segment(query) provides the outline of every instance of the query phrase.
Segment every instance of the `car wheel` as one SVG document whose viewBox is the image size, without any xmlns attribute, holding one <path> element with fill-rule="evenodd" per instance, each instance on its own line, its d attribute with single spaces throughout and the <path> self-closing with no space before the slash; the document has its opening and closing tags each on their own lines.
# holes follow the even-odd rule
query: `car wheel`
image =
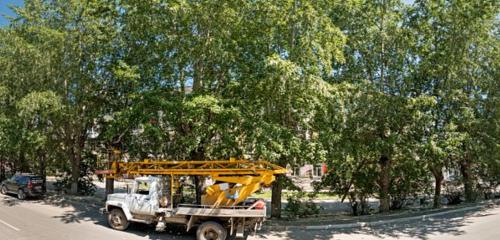
<svg viewBox="0 0 500 240">
<path fill-rule="evenodd" d="M 109 213 L 107 217 L 109 226 L 113 228 L 114 229 L 122 231 L 127 229 L 129 225 L 129 222 L 126 217 L 122 210 L 117 208 L 113 208 Z"/>
<path fill-rule="evenodd" d="M 0 189 L 0 193 L 4 195 L 8 194 L 7 193 L 7 189 L 3 184 Z"/>
<path fill-rule="evenodd" d="M 17 195 L 18 199 L 22 200 L 26 199 L 26 193 L 21 189 L 19 189 L 17 193 Z"/>
<path fill-rule="evenodd" d="M 225 240 L 227 236 L 227 230 L 220 224 L 216 222 L 210 221 L 209 221 L 200 225 L 197 230 L 196 234 L 197 240 Z"/>
</svg>

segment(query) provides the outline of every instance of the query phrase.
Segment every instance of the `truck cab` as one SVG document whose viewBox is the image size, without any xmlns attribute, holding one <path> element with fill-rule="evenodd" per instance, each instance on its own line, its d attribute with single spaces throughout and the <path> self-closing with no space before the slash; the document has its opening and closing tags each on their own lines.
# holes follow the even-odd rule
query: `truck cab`
<svg viewBox="0 0 500 240">
<path fill-rule="evenodd" d="M 131 189 L 126 193 L 117 193 L 108 195 L 106 203 L 106 212 L 111 213 L 114 209 L 118 209 L 112 214 L 108 214 L 108 223 L 111 219 L 110 226 L 119 230 L 125 230 L 128 226 L 128 224 L 123 224 L 125 220 L 145 223 L 150 224 L 154 222 L 159 211 L 160 206 L 159 202 L 161 193 L 159 186 L 160 179 L 156 177 L 140 177 L 135 179 Z M 119 209 L 122 213 L 117 213 Z"/>
</svg>

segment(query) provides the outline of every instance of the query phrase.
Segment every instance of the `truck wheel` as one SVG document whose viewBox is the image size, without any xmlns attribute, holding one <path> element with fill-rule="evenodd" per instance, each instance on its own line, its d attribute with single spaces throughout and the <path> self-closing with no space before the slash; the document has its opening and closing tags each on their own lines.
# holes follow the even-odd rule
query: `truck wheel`
<svg viewBox="0 0 500 240">
<path fill-rule="evenodd" d="M 23 200 L 27 197 L 26 196 L 25 192 L 21 189 L 19 189 L 17 193 L 17 196 L 19 200 Z"/>
<path fill-rule="evenodd" d="M 118 230 L 122 231 L 127 229 L 129 225 L 129 222 L 126 217 L 122 210 L 117 208 L 115 208 L 111 210 L 107 217 L 109 226 L 116 230 Z"/>
<path fill-rule="evenodd" d="M 7 193 L 7 188 L 6 187 L 2 185 L 1 190 L 0 188 L 0 193 L 4 195 L 8 194 Z"/>
<path fill-rule="evenodd" d="M 206 222 L 205 222 L 199 226 L 196 233 L 197 239 L 198 240 L 225 240 L 227 236 L 227 230 L 220 224 L 216 222 L 210 221 Z"/>
</svg>

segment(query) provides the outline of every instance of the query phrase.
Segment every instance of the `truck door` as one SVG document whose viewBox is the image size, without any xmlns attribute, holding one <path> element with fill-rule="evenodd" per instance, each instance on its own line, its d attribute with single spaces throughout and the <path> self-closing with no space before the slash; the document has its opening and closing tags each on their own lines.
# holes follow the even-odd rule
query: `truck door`
<svg viewBox="0 0 500 240">
<path fill-rule="evenodd" d="M 128 205 L 131 213 L 135 214 L 148 215 L 154 215 L 156 210 L 157 210 L 159 205 L 158 190 L 158 183 L 155 181 L 136 181 L 137 185 L 133 187 L 137 190 L 133 194 L 129 194 L 127 198 Z"/>
</svg>

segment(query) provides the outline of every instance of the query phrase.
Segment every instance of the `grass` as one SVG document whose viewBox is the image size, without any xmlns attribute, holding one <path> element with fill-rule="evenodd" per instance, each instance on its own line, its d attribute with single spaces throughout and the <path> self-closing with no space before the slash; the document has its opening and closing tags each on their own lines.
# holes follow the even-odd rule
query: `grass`
<svg viewBox="0 0 500 240">
<path fill-rule="evenodd" d="M 321 192 L 317 194 L 316 195 L 313 199 L 314 200 L 338 200 L 340 199 L 337 195 L 328 193 Z M 263 191 L 259 193 L 255 193 L 250 197 L 256 198 L 260 198 L 268 200 L 272 199 L 271 198 L 271 191 L 267 190 L 269 191 Z M 282 192 L 282 199 L 286 199 L 290 196 L 294 194 L 296 194 L 296 192 L 290 192 L 286 191 L 288 192 Z M 307 193 L 306 196 L 307 198 Z"/>
</svg>

